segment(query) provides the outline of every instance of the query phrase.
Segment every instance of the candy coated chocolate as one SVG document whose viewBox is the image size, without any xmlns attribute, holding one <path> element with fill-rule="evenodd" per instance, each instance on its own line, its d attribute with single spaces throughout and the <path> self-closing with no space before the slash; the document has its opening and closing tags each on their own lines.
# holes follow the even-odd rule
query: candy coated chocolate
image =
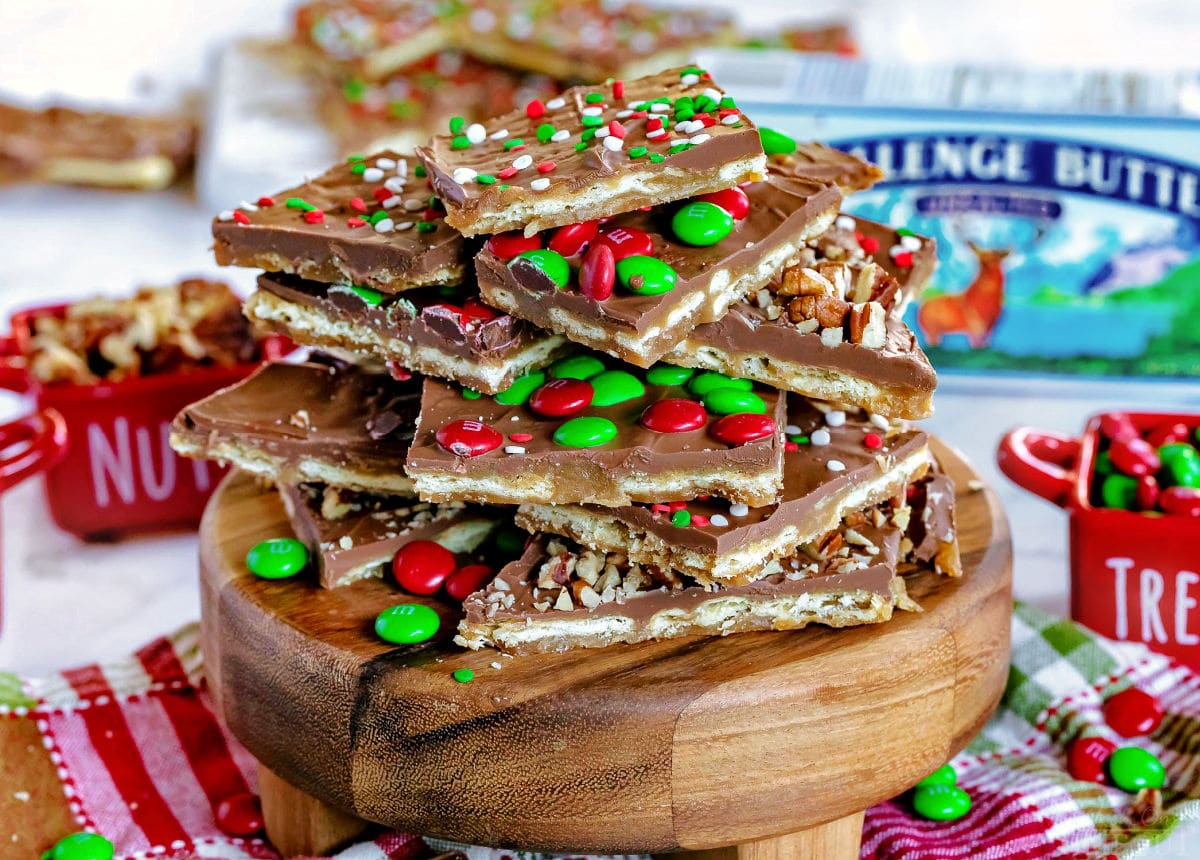
<svg viewBox="0 0 1200 860">
<path fill-rule="evenodd" d="M 1123 737 L 1132 737 L 1151 734 L 1160 725 L 1163 718 L 1163 709 L 1156 698 L 1142 690 L 1132 687 L 1115 694 L 1104 701 L 1103 712 L 1106 723 Z"/>
<path fill-rule="evenodd" d="M 62 838 L 47 852 L 42 856 L 51 860 L 111 860 L 114 854 L 114 847 L 111 841 L 98 834 L 83 832 L 78 832 Z"/>
<path fill-rule="evenodd" d="M 1102 435 L 1112 441 L 1131 436 L 1139 435 L 1136 427 L 1126 413 L 1107 413 L 1100 418 L 1100 430 Z"/>
<path fill-rule="evenodd" d="M 660 400 L 646 408 L 641 417 L 640 422 L 646 429 L 661 433 L 677 433 L 695 430 L 703 426 L 707 420 L 707 415 L 702 404 L 691 400 L 673 398 Z"/>
<path fill-rule="evenodd" d="M 399 586 L 409 593 L 427 595 L 436 593 L 457 568 L 457 563 L 453 553 L 441 545 L 429 540 L 417 540 L 404 545 L 396 552 L 392 562 L 393 574 Z"/>
<path fill-rule="evenodd" d="M 516 257 L 523 252 L 542 249 L 542 238 L 540 234 L 526 237 L 522 231 L 515 230 L 493 235 L 488 240 L 486 244 L 487 248 L 498 257 L 506 262 Z"/>
<path fill-rule="evenodd" d="M 1136 503 L 1138 480 L 1127 475 L 1114 473 L 1106 476 L 1101 485 L 1101 497 L 1105 506 L 1110 508 L 1133 509 Z"/>
<path fill-rule="evenodd" d="M 260 832 L 264 826 L 262 811 L 258 797 L 248 792 L 242 792 L 223 799 L 218 805 L 215 812 L 215 822 L 225 834 L 235 837 L 250 837 Z"/>
<path fill-rule="evenodd" d="M 1179 421 L 1167 421 L 1151 429 L 1145 436 L 1147 442 L 1156 449 L 1168 444 L 1186 442 L 1189 435 L 1189 429 L 1186 423 Z"/>
<path fill-rule="evenodd" d="M 577 413 L 593 402 L 593 386 L 585 380 L 567 378 L 552 380 L 538 388 L 529 398 L 528 407 L 542 417 L 563 417 Z"/>
<path fill-rule="evenodd" d="M 697 200 L 686 203 L 678 209 L 672 219 L 672 228 L 677 238 L 689 245 L 696 246 L 708 246 L 713 245 L 725 238 L 733 229 L 733 216 L 715 203 Z"/>
<path fill-rule="evenodd" d="M 566 379 L 587 380 L 605 371 L 605 363 L 595 356 L 590 354 L 578 354 L 556 361 L 549 369 L 550 375 L 557 379 Z"/>
<path fill-rule="evenodd" d="M 1195 517 L 1200 516 L 1200 488 L 1180 486 L 1174 486 L 1162 491 L 1159 496 L 1159 504 L 1165 513 Z"/>
<path fill-rule="evenodd" d="M 580 252 L 597 235 L 599 227 L 599 221 L 591 220 L 558 228 L 554 230 L 547 247 L 565 257 L 570 257 Z"/>
<path fill-rule="evenodd" d="M 308 551 L 302 542 L 291 538 L 277 538 L 260 542 L 250 549 L 246 558 L 247 566 L 252 573 L 264 579 L 280 579 L 290 577 L 302 571 L 308 564 Z"/>
<path fill-rule="evenodd" d="M 616 227 L 604 230 L 600 234 L 596 244 L 608 247 L 613 252 L 614 260 L 619 261 L 629 256 L 640 255 L 647 256 L 652 254 L 654 247 L 653 240 L 645 231 L 635 228 Z"/>
<path fill-rule="evenodd" d="M 557 287 L 562 288 L 568 283 L 570 276 L 570 269 L 569 265 L 563 256 L 552 250 L 544 249 L 533 250 L 521 252 L 509 263 L 510 267 L 519 267 L 526 266 L 534 268 Z"/>
<path fill-rule="evenodd" d="M 760 397 L 753 392 L 731 387 L 722 387 L 709 390 L 703 397 L 703 403 L 708 410 L 716 414 L 725 415 L 742 412 L 761 414 L 766 413 L 766 406 Z"/>
<path fill-rule="evenodd" d="M 377 617 L 375 623 L 376 634 L 382 639 L 393 644 L 413 644 L 426 641 L 435 635 L 440 625 L 440 619 L 434 610 L 422 604 L 404 603 L 384 609 Z"/>
<path fill-rule="evenodd" d="M 961 818 L 970 811 L 971 803 L 969 795 L 963 790 L 953 785 L 934 784 L 920 786 L 914 791 L 912 800 L 914 811 L 923 818 L 939 821 L 949 821 Z"/>
<path fill-rule="evenodd" d="M 495 571 L 488 565 L 480 563 L 463 566 L 447 578 L 444 584 L 445 592 L 453 599 L 459 601 L 465 600 L 470 594 L 481 589 L 493 578 Z"/>
<path fill-rule="evenodd" d="M 957 775 L 952 765 L 947 763 L 918 782 L 916 787 L 920 787 L 928 785 L 956 785 L 957 781 Z"/>
<path fill-rule="evenodd" d="M 604 301 L 612 295 L 616 276 L 616 262 L 611 246 L 597 244 L 590 248 L 584 257 L 579 270 L 579 282 L 580 290 L 583 295 L 596 301 Z"/>
<path fill-rule="evenodd" d="M 1160 490 L 1157 480 L 1154 475 L 1146 475 L 1138 479 L 1135 497 L 1138 508 L 1143 511 L 1150 511 L 1155 510 L 1159 502 Z"/>
<path fill-rule="evenodd" d="M 533 392 L 545 382 L 547 376 L 541 371 L 534 371 L 517 378 L 510 387 L 495 395 L 496 402 L 506 405 L 520 405 L 526 403 Z"/>
<path fill-rule="evenodd" d="M 1165 770 L 1163 764 L 1152 754 L 1140 748 L 1134 747 L 1121 747 L 1113 752 L 1107 763 L 1108 774 L 1114 785 L 1128 792 L 1135 792 L 1145 788 L 1162 788 L 1165 781 Z"/>
<path fill-rule="evenodd" d="M 695 200 L 708 202 L 718 206 L 725 211 L 735 220 L 743 220 L 750 210 L 750 200 L 745 191 L 739 187 L 736 187 L 700 196 Z"/>
<path fill-rule="evenodd" d="M 667 293 L 674 289 L 677 278 L 676 273 L 671 266 L 654 257 L 641 255 L 633 255 L 625 258 L 616 263 L 616 277 L 624 288 L 633 294 L 653 296 Z"/>
<path fill-rule="evenodd" d="M 1067 768 L 1072 777 L 1078 780 L 1100 783 L 1104 783 L 1106 763 L 1117 746 L 1105 738 L 1096 736 L 1078 737 L 1067 750 Z"/>
<path fill-rule="evenodd" d="M 1161 466 L 1160 458 L 1151 445 L 1139 436 L 1126 435 L 1113 441 L 1109 449 L 1109 453 L 1115 468 L 1126 475 L 1138 477 L 1156 472 Z"/>
<path fill-rule="evenodd" d="M 593 389 L 592 405 L 601 407 L 613 405 L 644 396 L 645 392 L 645 387 L 635 375 L 627 371 L 621 370 L 609 370 L 589 379 Z"/>
<path fill-rule="evenodd" d="M 775 433 L 777 429 L 775 421 L 766 415 L 750 413 L 735 413 L 724 417 L 713 425 L 709 433 L 716 439 L 724 443 L 738 445 L 765 438 Z"/>
<path fill-rule="evenodd" d="M 617 435 L 617 427 L 610 419 L 592 416 L 584 416 L 571 419 L 565 422 L 554 431 L 553 438 L 556 443 L 565 447 L 578 448 L 598 447 L 612 441 Z"/>
<path fill-rule="evenodd" d="M 472 457 L 487 453 L 499 447 L 503 442 L 503 436 L 490 426 L 474 420 L 455 420 L 439 428 L 435 435 L 437 442 L 446 450 L 458 456 Z"/>
</svg>

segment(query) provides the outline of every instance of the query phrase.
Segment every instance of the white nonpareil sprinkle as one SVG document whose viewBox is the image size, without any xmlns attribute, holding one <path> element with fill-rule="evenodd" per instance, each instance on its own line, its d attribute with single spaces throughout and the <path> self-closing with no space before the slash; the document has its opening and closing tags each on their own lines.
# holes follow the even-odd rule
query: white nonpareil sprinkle
<svg viewBox="0 0 1200 860">
<path fill-rule="evenodd" d="M 831 441 L 831 435 L 828 430 L 822 428 L 814 431 L 810 436 L 810 443 L 815 446 L 819 447 L 829 445 Z"/>
<path fill-rule="evenodd" d="M 469 16 L 469 22 L 472 30 L 479 33 L 491 31 L 496 25 L 496 17 L 494 13 L 486 9 L 477 9 Z"/>
<path fill-rule="evenodd" d="M 393 221 L 389 218 L 384 218 L 375 223 L 374 228 L 377 233 L 385 233 L 393 230 L 395 225 Z"/>
<path fill-rule="evenodd" d="M 376 182 L 380 181 L 384 178 L 384 174 L 382 170 L 376 167 L 369 167 L 364 169 L 362 176 L 363 181 L 368 182 Z"/>
<path fill-rule="evenodd" d="M 853 217 L 846 215 L 839 215 L 835 221 L 836 227 L 843 230 L 854 230 L 856 227 L 856 222 Z"/>
<path fill-rule="evenodd" d="M 468 167 L 457 167 L 453 172 L 452 177 L 455 182 L 461 184 L 474 180 L 477 175 L 477 171 Z"/>
<path fill-rule="evenodd" d="M 690 138 L 689 142 L 695 145 L 703 143 L 711 139 L 711 135 L 707 133 L 701 133 Z"/>
<path fill-rule="evenodd" d="M 890 247 L 889 250 L 889 256 L 894 257 L 902 253 L 907 253 L 907 249 L 902 246 L 897 244 Z"/>
<path fill-rule="evenodd" d="M 396 165 L 396 171 L 398 177 L 407 178 L 408 172 L 408 161 L 401 158 Z"/>
<path fill-rule="evenodd" d="M 741 117 L 737 114 L 731 114 L 726 116 L 721 119 L 721 123 L 725 125 L 733 125 L 740 122 Z"/>
<path fill-rule="evenodd" d="M 714 88 L 708 87 L 701 93 L 713 101 L 719 103 L 723 97 L 722 93 Z"/>
<path fill-rule="evenodd" d="M 601 116 L 603 113 L 603 108 L 598 106 L 590 106 L 583 108 L 582 113 L 583 116 Z"/>
<path fill-rule="evenodd" d="M 749 511 L 749 506 L 743 503 L 734 503 L 730 505 L 729 514 L 735 517 L 745 517 Z"/>
<path fill-rule="evenodd" d="M 785 433 L 789 435 L 796 435 L 802 433 L 800 426 L 795 424 L 789 424 L 785 426 Z"/>
<path fill-rule="evenodd" d="M 349 535 L 342 535 L 339 539 L 339 546 L 343 549 L 351 549 L 354 545 L 354 539 Z"/>
<path fill-rule="evenodd" d="M 217 216 L 218 220 L 223 222 L 232 221 L 234 217 L 233 210 L 223 210 Z"/>
<path fill-rule="evenodd" d="M 567 129 L 560 129 L 552 134 L 550 140 L 554 142 L 562 142 L 568 140 L 570 137 L 570 131 Z"/>
<path fill-rule="evenodd" d="M 922 248 L 922 241 L 916 236 L 905 235 L 900 238 L 900 245 L 907 250 L 916 252 Z"/>
<path fill-rule="evenodd" d="M 833 427 L 840 427 L 844 425 L 846 420 L 845 412 L 841 410 L 832 410 L 825 414 L 825 421 L 828 426 Z"/>
<path fill-rule="evenodd" d="M 540 177 L 533 180 L 530 184 L 530 188 L 535 191 L 541 191 L 545 190 L 550 186 L 550 182 L 549 178 L 544 177 Z"/>
<path fill-rule="evenodd" d="M 524 446 L 516 445 L 507 445 L 504 449 L 505 453 L 512 455 L 526 454 L 526 449 Z"/>
<path fill-rule="evenodd" d="M 523 154 L 517 158 L 512 162 L 512 166 L 518 170 L 522 170 L 532 166 L 533 162 L 532 156 L 528 154 Z"/>
<path fill-rule="evenodd" d="M 490 665 L 492 669 L 498 670 L 502 669 L 502 664 L 498 661 L 493 661 Z"/>
<path fill-rule="evenodd" d="M 844 463 L 838 460 L 831 460 L 827 462 L 827 470 L 834 472 L 840 472 L 844 471 L 846 467 Z"/>
<path fill-rule="evenodd" d="M 408 221 L 398 223 L 395 227 L 396 232 L 402 231 L 410 229 L 413 227 L 415 222 Z"/>
<path fill-rule="evenodd" d="M 693 73 L 682 75 L 681 80 L 681 84 L 685 86 L 693 86 L 699 83 L 700 77 Z"/>
<path fill-rule="evenodd" d="M 390 209 L 395 207 L 402 202 L 402 198 L 397 195 L 393 195 L 382 200 L 380 205 L 385 209 Z"/>
<path fill-rule="evenodd" d="M 890 429 L 890 420 L 884 416 L 876 413 L 872 413 L 869 418 L 870 422 L 878 428 L 885 430 Z"/>
<path fill-rule="evenodd" d="M 384 187 L 388 190 L 397 193 L 403 191 L 406 183 L 406 181 L 402 178 L 398 176 L 388 178 L 384 183 Z"/>
<path fill-rule="evenodd" d="M 378 157 L 375 162 L 375 166 L 383 170 L 390 170 L 396 168 L 397 164 L 396 160 L 386 157 Z"/>
<path fill-rule="evenodd" d="M 404 209 L 407 211 L 415 211 L 423 209 L 425 205 L 423 201 L 414 198 L 404 201 Z"/>
<path fill-rule="evenodd" d="M 501 140 L 509 136 L 509 131 L 505 128 L 503 128 L 491 133 L 489 136 L 491 140 Z"/>
<path fill-rule="evenodd" d="M 654 113 L 662 114 L 671 112 L 672 106 L 667 104 L 657 103 L 649 107 L 649 112 Z"/>
<path fill-rule="evenodd" d="M 660 129 L 646 132 L 647 139 L 655 140 L 667 136 L 668 132 L 664 129 Z"/>
<path fill-rule="evenodd" d="M 554 110 L 559 109 L 565 106 L 566 102 L 564 98 L 559 97 L 547 101 L 545 105 L 548 109 Z"/>
<path fill-rule="evenodd" d="M 482 124 L 474 123 L 467 127 L 465 134 L 468 140 L 473 144 L 482 143 L 487 137 L 487 133 L 485 128 Z"/>
<path fill-rule="evenodd" d="M 596 130 L 595 137 L 601 139 L 610 135 L 612 133 L 608 127 L 602 127 L 597 129 Z"/>
<path fill-rule="evenodd" d="M 253 212 L 258 210 L 257 205 L 244 200 L 240 202 L 238 209 L 239 208 L 246 211 Z"/>
<path fill-rule="evenodd" d="M 615 115 L 617 119 L 624 119 L 629 117 L 633 115 L 634 111 L 630 109 L 625 109 L 618 111 Z"/>
<path fill-rule="evenodd" d="M 623 139 L 613 136 L 608 136 L 603 139 L 603 144 L 605 148 L 611 151 L 620 151 L 623 147 L 624 143 Z"/>
<path fill-rule="evenodd" d="M 729 525 L 728 519 L 723 514 L 715 514 L 710 517 L 710 525 L 717 527 L 725 527 Z"/>
</svg>

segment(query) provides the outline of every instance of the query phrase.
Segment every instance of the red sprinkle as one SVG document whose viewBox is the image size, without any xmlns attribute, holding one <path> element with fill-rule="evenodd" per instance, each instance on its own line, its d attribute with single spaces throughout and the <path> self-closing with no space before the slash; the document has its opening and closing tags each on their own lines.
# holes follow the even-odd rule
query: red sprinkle
<svg viewBox="0 0 1200 860">
<path fill-rule="evenodd" d="M 509 434 L 509 439 L 514 442 L 518 443 L 531 441 L 533 439 L 533 435 L 528 433 L 521 432 Z"/>
<path fill-rule="evenodd" d="M 702 114 L 697 117 L 702 123 L 704 127 L 714 127 L 718 121 L 708 114 Z"/>
<path fill-rule="evenodd" d="M 580 252 L 597 234 L 599 227 L 599 221 L 586 221 L 579 223 L 565 226 L 555 230 L 547 245 L 548 248 L 565 257 L 570 257 Z"/>
<path fill-rule="evenodd" d="M 608 126 L 610 135 L 622 139 L 624 139 L 626 135 L 626 131 L 623 125 L 617 120 L 612 120 Z"/>
<path fill-rule="evenodd" d="M 1125 737 L 1132 737 L 1151 734 L 1161 724 L 1163 717 L 1163 710 L 1157 699 L 1139 688 L 1130 687 L 1106 699 L 1102 707 L 1105 722 L 1119 734 Z"/>
<path fill-rule="evenodd" d="M 438 209 L 432 208 L 426 208 L 422 214 L 423 220 L 428 221 L 433 221 L 444 217 L 444 213 Z"/>
<path fill-rule="evenodd" d="M 434 594 L 457 568 L 457 563 L 453 554 L 446 548 L 430 540 L 415 540 L 397 549 L 392 561 L 393 574 L 399 586 L 410 593 L 425 595 Z"/>
<path fill-rule="evenodd" d="M 707 414 L 702 404 L 693 400 L 674 398 L 667 398 L 650 405 L 643 411 L 640 422 L 645 428 L 655 432 L 668 433 L 675 433 L 692 431 L 704 426 L 707 420 Z"/>
<path fill-rule="evenodd" d="M 250 221 L 249 217 L 244 213 L 239 210 L 234 210 L 233 215 L 234 222 L 244 225 L 248 225 Z"/>
<path fill-rule="evenodd" d="M 556 163 L 552 161 L 546 161 L 536 165 L 537 172 L 545 174 L 551 172 L 556 168 Z"/>
<path fill-rule="evenodd" d="M 361 197 L 354 197 L 349 201 L 349 205 L 352 210 L 359 213 L 366 213 L 367 209 L 366 204 Z"/>
<path fill-rule="evenodd" d="M 866 434 L 863 441 L 866 448 L 874 450 L 882 447 L 883 442 L 882 438 L 879 434 L 871 432 Z"/>
<path fill-rule="evenodd" d="M 444 584 L 445 591 L 453 600 L 464 601 L 469 595 L 483 587 L 494 575 L 493 569 L 485 564 L 472 564 L 460 568 L 447 578 Z"/>
<path fill-rule="evenodd" d="M 510 165 L 497 173 L 497 178 L 504 180 L 510 179 L 518 173 L 518 169 Z"/>
<path fill-rule="evenodd" d="M 624 83 L 620 80 L 615 80 L 612 85 L 612 91 L 614 99 L 622 99 L 624 96 Z"/>
<path fill-rule="evenodd" d="M 545 105 L 541 100 L 533 99 L 526 106 L 526 113 L 529 118 L 534 119 L 542 117 L 545 113 Z"/>
<path fill-rule="evenodd" d="M 323 223 L 325 218 L 324 212 L 320 210 L 312 210 L 304 212 L 304 220 L 310 224 L 316 224 Z"/>
<path fill-rule="evenodd" d="M 500 259 L 506 261 L 514 258 L 524 251 L 542 249 L 542 239 L 540 233 L 526 238 L 522 231 L 516 230 L 493 235 L 487 241 L 487 248 Z"/>
<path fill-rule="evenodd" d="M 258 206 L 263 207 L 270 207 L 275 205 L 275 201 L 272 197 L 268 196 L 263 196 L 256 201 Z"/>
<path fill-rule="evenodd" d="M 906 268 L 913 266 L 913 256 L 911 252 L 906 251 L 895 254 L 894 261 L 898 267 Z"/>
<path fill-rule="evenodd" d="M 879 249 L 879 242 L 876 238 L 864 236 L 864 237 L 860 239 L 860 244 L 864 252 L 868 254 L 875 254 Z"/>
<path fill-rule="evenodd" d="M 592 385 L 584 380 L 566 378 L 554 380 L 543 385 L 533 392 L 528 401 L 529 408 L 541 416 L 550 417 L 562 417 L 574 414 L 585 408 L 591 403 L 594 393 Z"/>
<path fill-rule="evenodd" d="M 706 527 L 711 524 L 708 516 L 697 514 L 692 514 L 690 525 L 698 527 Z"/>
<path fill-rule="evenodd" d="M 1115 744 L 1103 737 L 1080 737 L 1073 742 L 1068 750 L 1067 765 L 1068 771 L 1076 780 L 1103 783 L 1105 779 L 1105 764 L 1116 748 Z"/>
<path fill-rule="evenodd" d="M 670 507 L 666 504 L 662 503 L 655 503 L 651 505 L 651 511 L 659 513 L 665 513 L 670 511 Z"/>
<path fill-rule="evenodd" d="M 790 452 L 799 451 L 799 444 L 788 440 L 785 444 L 785 451 Z"/>
<path fill-rule="evenodd" d="M 503 436 L 491 426 L 475 420 L 456 420 L 441 427 L 435 434 L 436 441 L 447 451 L 458 456 L 473 457 L 485 454 L 499 447 L 503 442 Z"/>
<path fill-rule="evenodd" d="M 391 191 L 383 187 L 381 187 L 374 190 L 373 197 L 377 202 L 381 202 L 393 196 Z M 365 205 L 364 207 L 361 211 L 365 211 Z"/>
<path fill-rule="evenodd" d="M 725 416 L 715 423 L 710 430 L 711 435 L 719 441 L 732 445 L 739 445 L 767 438 L 776 432 L 777 426 L 774 420 L 767 416 L 753 413 L 737 413 Z"/>
<path fill-rule="evenodd" d="M 365 226 L 367 222 L 360 218 L 355 217 L 351 217 L 347 219 L 347 226 L 351 228 L 356 228 L 360 227 Z"/>
<path fill-rule="evenodd" d="M 676 501 L 668 503 L 669 510 L 672 512 L 683 510 L 686 506 L 686 502 L 680 501 Z"/>
<path fill-rule="evenodd" d="M 661 117 L 656 116 L 647 120 L 646 127 L 647 131 L 659 130 L 663 128 L 664 123 Z"/>
</svg>

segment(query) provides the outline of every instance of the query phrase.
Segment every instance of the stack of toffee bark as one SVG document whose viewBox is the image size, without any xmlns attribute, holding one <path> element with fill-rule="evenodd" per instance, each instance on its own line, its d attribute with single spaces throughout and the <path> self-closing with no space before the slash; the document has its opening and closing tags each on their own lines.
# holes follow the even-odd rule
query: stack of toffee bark
<svg viewBox="0 0 1200 860">
<path fill-rule="evenodd" d="M 213 226 L 219 262 L 266 269 L 244 310 L 255 323 L 322 351 L 303 363 L 276 364 L 180 413 L 171 440 L 181 454 L 221 459 L 274 482 L 326 588 L 382 576 L 398 599 L 431 605 L 462 646 L 528 653 L 683 636 L 875 623 L 917 606 L 906 596 L 903 573 L 924 567 L 959 576 L 952 487 L 932 459 L 926 434 L 905 422 L 929 415 L 936 377 L 900 316 L 931 274 L 936 254 L 931 240 L 838 213 L 844 195 L 879 179 L 873 166 L 819 144 L 802 144 L 754 124 L 706 72 L 687 66 L 644 78 L 580 87 L 481 124 L 456 123 L 413 156 L 389 152 L 353 159 L 296 188 L 219 215 Z"/>
</svg>

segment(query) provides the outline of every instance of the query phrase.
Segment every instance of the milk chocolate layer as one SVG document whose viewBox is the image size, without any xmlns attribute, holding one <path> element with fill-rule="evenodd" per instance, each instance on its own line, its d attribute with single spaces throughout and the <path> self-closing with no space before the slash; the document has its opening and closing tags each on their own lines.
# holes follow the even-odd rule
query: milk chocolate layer
<svg viewBox="0 0 1200 860">
<path fill-rule="evenodd" d="M 461 236 L 446 224 L 439 209 L 430 207 L 431 195 L 424 179 L 418 178 L 411 157 L 386 150 L 362 160 L 344 163 L 301 185 L 222 214 L 213 220 L 214 252 L 218 263 L 292 274 L 322 282 L 365 284 L 390 293 L 421 286 L 458 283 L 462 276 L 466 257 Z"/>
<path fill-rule="evenodd" d="M 727 188 L 745 181 L 762 179 L 765 158 L 756 128 L 700 69 L 684 68 L 608 86 L 574 87 L 552 101 L 505 114 L 482 124 L 482 140 L 473 143 L 465 133 L 438 136 L 416 152 L 430 172 L 434 188 L 448 206 L 447 222 L 469 235 L 515 229 L 534 231 L 612 215 L 651 205 Z M 689 132 L 674 127 L 686 115 Z"/>
<path fill-rule="evenodd" d="M 36 110 L 0 103 L 0 182 L 27 180 L 138 188 L 150 190 L 167 186 L 191 165 L 195 149 L 196 131 L 194 121 L 181 116 L 167 117 L 141 116 L 79 111 L 62 106 Z"/>
<path fill-rule="evenodd" d="M 320 481 L 362 490 L 397 494 L 411 491 L 411 481 L 401 472 L 419 409 L 420 378 L 399 382 L 386 375 L 366 372 L 348 364 L 307 362 L 295 364 L 270 363 L 244 380 L 182 410 L 172 424 L 171 446 L 186 456 L 227 459 L 243 469 L 285 483 Z"/>
<path fill-rule="evenodd" d="M 608 521 L 621 524 L 613 544 L 597 546 L 610 551 L 624 550 L 636 561 L 673 568 L 705 581 L 750 581 L 770 558 L 794 551 L 799 544 L 816 539 L 851 512 L 875 504 L 897 493 L 926 468 L 928 439 L 924 432 L 874 423 L 866 415 L 832 410 L 833 420 L 804 397 L 788 397 L 787 438 L 803 440 L 784 454 L 784 487 L 779 503 L 756 507 L 736 506 L 721 498 L 694 499 L 683 504 L 635 504 L 611 509 L 593 505 L 550 507 L 524 504 L 518 511 L 517 523 L 530 530 L 561 531 L 556 527 L 574 523 L 586 531 L 562 529 L 561 533 L 585 542 L 594 538 Z M 680 509 L 687 512 L 686 523 L 678 526 L 672 518 Z M 879 448 L 867 447 L 866 436 L 875 433 Z M 789 535 L 787 542 L 779 543 L 782 535 Z"/>
<path fill-rule="evenodd" d="M 491 394 L 509 387 L 517 376 L 547 364 L 568 348 L 565 338 L 543 332 L 526 322 L 484 306 L 479 300 L 477 291 L 470 287 L 416 289 L 390 295 L 343 285 L 329 285 L 285 275 L 269 274 L 258 277 L 259 289 L 278 300 L 271 302 L 250 300 L 247 311 L 255 321 L 308 346 L 345 349 L 412 370 L 451 379 L 479 391 Z M 288 304 L 299 311 L 289 313 Z"/>
<path fill-rule="evenodd" d="M 768 169 L 773 173 L 798 177 L 825 184 L 836 184 L 845 193 L 864 190 L 872 186 L 884 175 L 878 167 L 855 156 L 841 151 L 822 143 L 814 142 L 799 142 L 794 152 L 789 154 L 773 154 L 768 157 Z"/>
<path fill-rule="evenodd" d="M 743 444 L 727 444 L 712 435 L 721 416 L 705 412 L 702 426 L 682 432 L 655 432 L 638 423 L 645 409 L 664 399 L 700 400 L 680 385 L 655 385 L 645 382 L 644 372 L 609 361 L 609 369 L 622 370 L 643 382 L 643 394 L 608 407 L 587 406 L 560 418 L 543 417 L 524 404 L 504 405 L 492 397 L 465 399 L 460 388 L 433 380 L 424 382 L 419 425 L 406 465 L 422 497 L 437 501 L 448 498 L 497 503 L 555 503 L 588 502 L 604 505 L 622 505 L 634 500 L 656 501 L 675 488 L 690 496 L 711 492 L 762 503 L 772 501 L 778 492 L 783 446 L 778 432 Z M 441 428 L 459 420 L 479 421 L 502 435 L 501 446 L 478 456 L 458 456 L 440 445 L 435 436 Z M 611 421 L 616 430 L 612 441 L 596 447 L 567 447 L 554 441 L 555 431 L 569 419 L 594 417 Z M 782 430 L 785 408 L 783 396 L 775 390 L 756 387 L 754 391 L 777 430 Z M 548 382 L 557 370 L 552 365 Z"/>
<path fill-rule="evenodd" d="M 675 288 L 659 295 L 638 295 L 617 285 L 611 296 L 599 302 L 580 291 L 577 267 L 568 285 L 561 289 L 534 266 L 520 259 L 506 263 L 485 247 L 475 260 L 480 290 L 486 300 L 536 324 L 644 367 L 663 355 L 699 324 L 721 318 L 730 303 L 773 278 L 804 240 L 826 229 L 841 198 L 835 186 L 817 184 L 803 179 L 772 176 L 768 181 L 746 187 L 751 209 L 720 242 L 704 247 L 690 246 L 676 237 L 670 222 L 679 205 L 660 205 L 647 212 L 631 211 L 605 222 L 602 233 L 616 236 L 635 231 L 647 234 L 654 247 L 649 255 L 669 265 L 676 275 Z"/>
<path fill-rule="evenodd" d="M 949 476 L 939 470 L 932 470 L 925 479 L 914 486 L 909 494 L 909 500 L 913 513 L 907 534 L 913 545 L 912 556 L 916 561 L 933 567 L 937 573 L 956 577 L 963 575 L 957 541 L 955 486 Z"/>
</svg>

